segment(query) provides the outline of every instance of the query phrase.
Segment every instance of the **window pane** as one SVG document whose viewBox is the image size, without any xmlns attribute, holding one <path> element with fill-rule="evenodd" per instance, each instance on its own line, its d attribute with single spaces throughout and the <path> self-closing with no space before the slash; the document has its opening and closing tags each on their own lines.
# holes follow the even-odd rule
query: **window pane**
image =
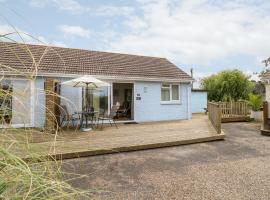
<svg viewBox="0 0 270 200">
<path fill-rule="evenodd" d="M 179 100 L 179 86 L 177 85 L 172 85 L 172 100 Z"/>
<path fill-rule="evenodd" d="M 108 112 L 108 87 L 103 87 L 96 89 L 93 94 L 94 94 L 93 102 L 93 106 L 95 110 L 100 111 L 98 112 L 103 113 Z"/>
<path fill-rule="evenodd" d="M 88 108 L 93 107 L 95 111 L 99 111 L 101 113 L 107 112 L 108 110 L 108 88 L 106 87 L 99 87 L 101 88 L 93 89 L 89 89 L 88 94 L 86 94 L 86 91 L 84 92 L 85 96 L 85 106 Z"/>
<path fill-rule="evenodd" d="M 162 88 L 161 91 L 161 101 L 170 101 L 170 89 L 164 88 Z"/>
<path fill-rule="evenodd" d="M 27 124 L 27 125 L 31 123 L 31 90 L 30 86 L 31 82 L 27 80 L 12 80 L 13 91 L 12 96 L 12 124 Z"/>
<path fill-rule="evenodd" d="M 170 88 L 170 85 L 168 84 L 162 84 L 162 87 Z"/>
</svg>

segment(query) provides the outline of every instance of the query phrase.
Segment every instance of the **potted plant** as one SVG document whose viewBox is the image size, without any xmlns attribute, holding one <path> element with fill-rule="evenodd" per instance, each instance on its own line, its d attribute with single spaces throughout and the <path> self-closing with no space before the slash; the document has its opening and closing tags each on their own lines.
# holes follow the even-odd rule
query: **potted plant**
<svg viewBox="0 0 270 200">
<path fill-rule="evenodd" d="M 251 113 L 250 117 L 256 121 L 262 121 L 262 113 L 261 109 L 262 105 L 262 96 L 253 94 L 251 94 L 253 93 L 249 94 L 249 104 L 251 108 Z"/>
</svg>

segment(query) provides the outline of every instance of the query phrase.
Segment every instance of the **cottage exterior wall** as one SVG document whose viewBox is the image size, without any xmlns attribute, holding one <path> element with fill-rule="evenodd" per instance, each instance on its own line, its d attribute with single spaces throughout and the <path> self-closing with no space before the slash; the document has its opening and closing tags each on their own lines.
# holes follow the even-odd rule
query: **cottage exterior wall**
<svg viewBox="0 0 270 200">
<path fill-rule="evenodd" d="M 205 108 L 207 107 L 207 92 L 205 91 L 192 91 L 191 96 L 191 103 L 192 113 L 201 113 L 205 112 Z"/>
<path fill-rule="evenodd" d="M 191 119 L 191 107 L 190 103 L 191 97 L 191 85 L 187 83 L 181 83 L 179 88 L 180 92 L 180 103 L 170 104 L 163 104 L 161 101 L 161 82 L 135 82 L 134 101 L 135 101 L 134 106 L 134 115 L 135 121 L 141 122 L 154 121 L 170 120 L 187 119 Z"/>
</svg>

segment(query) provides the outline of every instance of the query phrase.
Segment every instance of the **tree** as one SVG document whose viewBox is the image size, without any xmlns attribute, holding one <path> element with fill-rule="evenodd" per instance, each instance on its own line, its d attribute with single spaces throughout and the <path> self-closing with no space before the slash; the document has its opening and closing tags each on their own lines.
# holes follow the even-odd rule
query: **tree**
<svg viewBox="0 0 270 200">
<path fill-rule="evenodd" d="M 258 95 L 265 96 L 265 84 L 263 82 L 259 81 L 255 82 L 257 81 L 251 81 L 254 83 L 254 87 L 252 93 L 256 95 Z"/>
<path fill-rule="evenodd" d="M 225 70 L 218 73 L 202 79 L 202 88 L 208 91 L 208 100 L 213 101 L 228 101 L 233 100 L 235 101 L 243 99 L 244 100 L 248 99 L 248 94 L 251 93 L 254 87 L 254 82 L 253 84 L 250 80 L 249 82 L 249 77 L 239 70 L 234 69 L 236 70 Z"/>
<path fill-rule="evenodd" d="M 270 57 L 266 59 L 261 62 L 265 63 L 266 68 L 270 63 Z"/>
</svg>

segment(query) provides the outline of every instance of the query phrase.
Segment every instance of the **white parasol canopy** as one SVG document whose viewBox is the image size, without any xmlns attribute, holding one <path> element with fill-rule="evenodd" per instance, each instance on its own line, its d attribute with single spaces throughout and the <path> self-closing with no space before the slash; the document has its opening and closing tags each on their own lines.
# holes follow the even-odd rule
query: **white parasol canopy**
<svg viewBox="0 0 270 200">
<path fill-rule="evenodd" d="M 97 89 L 101 87 L 107 87 L 111 85 L 108 83 L 95 78 L 95 77 L 88 75 L 87 75 L 67 81 L 63 82 L 62 85 L 65 85 L 75 87 L 80 87 L 85 88 L 85 94 L 83 89 L 83 109 L 86 109 L 89 105 L 93 104 L 93 97 L 91 97 L 89 93 L 89 88 L 92 92 L 92 89 Z"/>
<path fill-rule="evenodd" d="M 96 89 L 102 87 L 107 87 L 111 85 L 108 83 L 95 78 L 95 77 L 88 75 L 86 75 L 84 76 L 67 81 L 63 82 L 62 85 L 65 85 L 75 87 L 80 87 L 85 88 L 85 93 L 84 95 L 84 90 L 82 90 L 83 92 L 83 103 L 82 101 L 83 107 L 83 111 L 87 111 L 87 108 L 90 104 L 91 106 L 90 102 L 92 102 L 92 106 L 90 107 L 93 108 L 93 96 L 89 95 L 89 90 Z M 88 131 L 92 129 L 90 128 L 85 128 L 81 127 L 83 131 Z M 86 125 L 87 123 L 87 116 L 86 118 Z M 81 119 L 83 120 L 83 114 Z"/>
<path fill-rule="evenodd" d="M 90 88 L 107 87 L 111 85 L 108 83 L 95 78 L 95 77 L 88 75 L 86 75 L 84 76 L 67 81 L 66 81 L 61 84 L 66 85 L 67 85 L 75 87 L 85 87 Z"/>
</svg>

